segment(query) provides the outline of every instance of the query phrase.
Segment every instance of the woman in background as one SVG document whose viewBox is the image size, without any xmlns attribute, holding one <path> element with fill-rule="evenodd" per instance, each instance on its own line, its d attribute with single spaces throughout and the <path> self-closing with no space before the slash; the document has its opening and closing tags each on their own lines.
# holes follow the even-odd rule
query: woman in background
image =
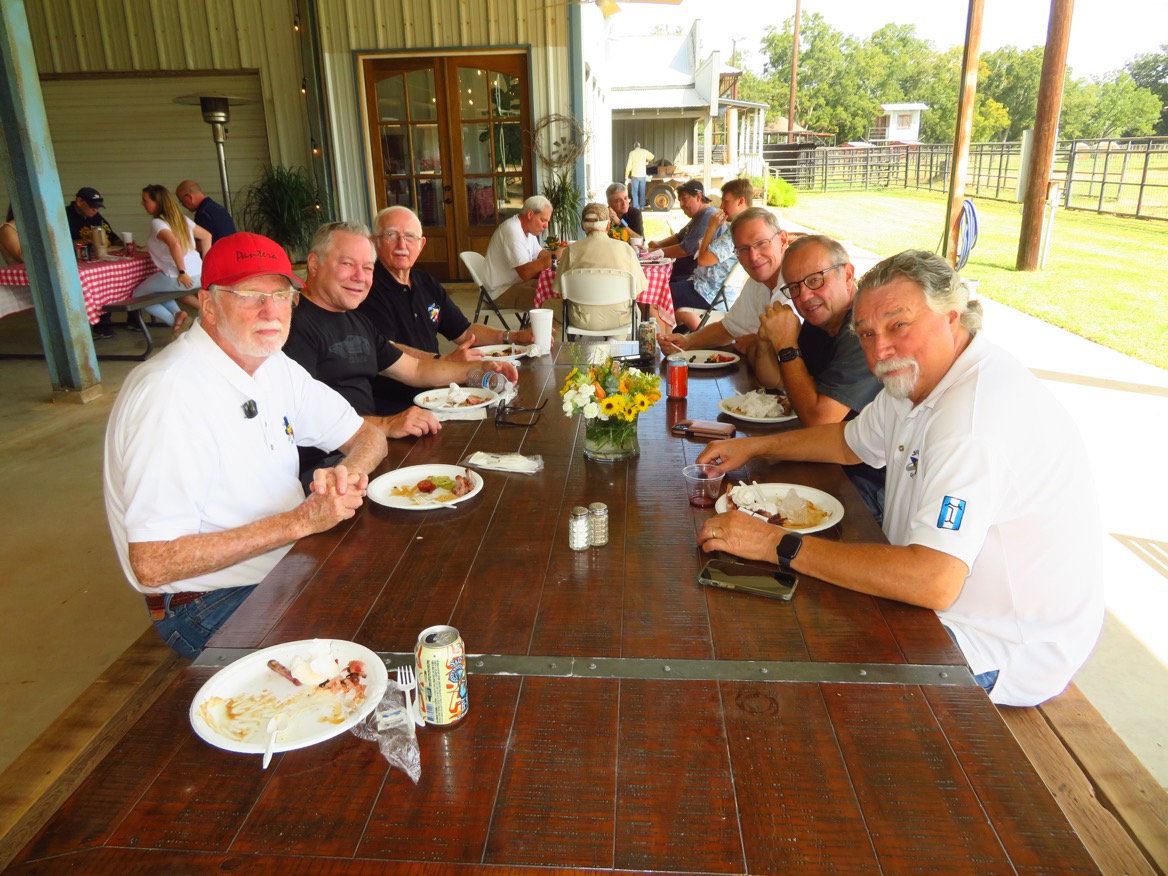
<svg viewBox="0 0 1168 876">
<path fill-rule="evenodd" d="M 183 214 L 177 200 L 165 186 L 148 184 L 142 191 L 141 203 L 146 212 L 152 216 L 151 233 L 146 245 L 149 254 L 159 272 L 147 278 L 134 289 L 132 297 L 140 297 L 156 293 L 199 289 L 203 256 L 212 244 L 211 234 Z M 176 329 L 181 326 L 187 315 L 173 300 L 145 307 L 147 312 Z M 197 308 L 197 298 L 193 295 L 183 297 L 184 303 Z"/>
<path fill-rule="evenodd" d="M 7 213 L 6 221 L 0 227 L 0 257 L 6 265 L 22 263 L 22 249 L 15 224 L 13 207 L 9 206 Z"/>
</svg>

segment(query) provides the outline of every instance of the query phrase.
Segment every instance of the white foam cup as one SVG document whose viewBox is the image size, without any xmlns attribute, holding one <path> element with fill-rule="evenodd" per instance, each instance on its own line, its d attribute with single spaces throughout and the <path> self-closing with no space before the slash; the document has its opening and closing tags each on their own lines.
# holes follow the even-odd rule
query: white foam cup
<svg viewBox="0 0 1168 876">
<path fill-rule="evenodd" d="M 529 311 L 529 318 L 534 337 L 534 342 L 544 354 L 550 353 L 552 348 L 553 314 L 551 309 L 542 308 Z"/>
</svg>

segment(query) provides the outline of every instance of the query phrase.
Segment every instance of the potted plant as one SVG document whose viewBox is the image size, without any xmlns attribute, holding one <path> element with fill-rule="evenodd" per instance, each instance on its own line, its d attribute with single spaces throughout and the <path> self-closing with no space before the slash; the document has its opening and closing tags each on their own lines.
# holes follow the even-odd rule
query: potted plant
<svg viewBox="0 0 1168 876">
<path fill-rule="evenodd" d="M 550 171 L 542 193 L 552 204 L 552 215 L 549 223 L 548 240 L 556 239 L 561 241 L 575 236 L 575 232 L 579 225 L 582 195 L 580 190 L 575 184 L 574 176 L 569 168 Z"/>
<path fill-rule="evenodd" d="M 244 203 L 240 222 L 245 229 L 268 237 L 285 247 L 293 262 L 302 262 L 306 257 L 313 234 L 321 221 L 320 192 L 314 180 L 304 168 L 271 166 L 266 169 L 258 182 L 245 188 L 241 193 Z"/>
</svg>

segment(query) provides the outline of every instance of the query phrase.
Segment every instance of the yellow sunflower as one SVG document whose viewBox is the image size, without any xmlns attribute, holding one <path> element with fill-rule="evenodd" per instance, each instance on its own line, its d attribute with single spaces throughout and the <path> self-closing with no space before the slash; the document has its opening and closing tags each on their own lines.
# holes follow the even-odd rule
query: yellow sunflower
<svg viewBox="0 0 1168 876">
<path fill-rule="evenodd" d="M 600 400 L 599 404 L 601 413 L 607 416 L 619 415 L 622 405 L 622 399 L 617 396 L 609 396 Z"/>
<path fill-rule="evenodd" d="M 643 393 L 638 392 L 633 398 L 631 404 L 631 409 L 638 413 L 647 411 L 650 407 L 651 403 L 647 396 Z"/>
</svg>

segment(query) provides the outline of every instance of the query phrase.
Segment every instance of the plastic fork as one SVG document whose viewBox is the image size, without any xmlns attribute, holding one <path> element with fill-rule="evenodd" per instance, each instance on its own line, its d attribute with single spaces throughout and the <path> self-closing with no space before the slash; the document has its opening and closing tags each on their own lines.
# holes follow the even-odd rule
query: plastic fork
<svg viewBox="0 0 1168 876">
<path fill-rule="evenodd" d="M 413 665 L 405 665 L 396 668 L 397 682 L 402 689 L 406 712 L 412 719 L 417 726 L 424 726 L 424 720 L 421 714 L 421 709 L 416 696 L 417 685 L 415 671 Z"/>
<path fill-rule="evenodd" d="M 269 735 L 263 756 L 262 769 L 267 769 L 271 761 L 273 754 L 275 742 L 280 733 L 286 729 L 288 723 L 286 715 L 282 712 L 273 715 L 267 726 L 267 731 Z"/>
</svg>

